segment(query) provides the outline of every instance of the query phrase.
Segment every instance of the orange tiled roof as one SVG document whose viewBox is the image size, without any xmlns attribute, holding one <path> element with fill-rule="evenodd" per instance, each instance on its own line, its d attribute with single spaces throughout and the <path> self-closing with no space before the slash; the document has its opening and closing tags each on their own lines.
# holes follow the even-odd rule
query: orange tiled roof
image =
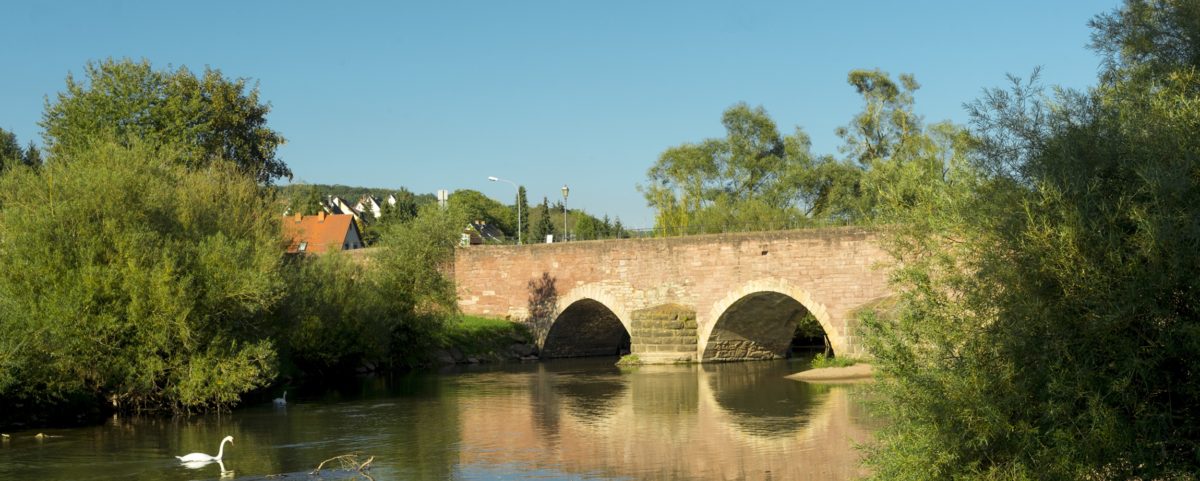
<svg viewBox="0 0 1200 481">
<path fill-rule="evenodd" d="M 288 242 L 287 253 L 293 253 L 303 252 L 310 253 L 322 253 L 328 250 L 341 250 L 354 226 L 352 215 L 330 215 L 322 212 L 317 215 L 307 216 L 284 216 L 282 229 L 284 237 Z M 303 251 L 299 248 L 304 244 Z"/>
</svg>

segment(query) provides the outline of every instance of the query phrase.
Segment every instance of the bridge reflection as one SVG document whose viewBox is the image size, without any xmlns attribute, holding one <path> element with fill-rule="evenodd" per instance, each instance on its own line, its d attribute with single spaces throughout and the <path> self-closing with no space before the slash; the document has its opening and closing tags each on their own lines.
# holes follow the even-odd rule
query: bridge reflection
<svg viewBox="0 0 1200 481">
<path fill-rule="evenodd" d="M 643 366 L 634 374 L 618 374 L 611 371 L 579 376 L 567 369 L 556 373 L 553 362 L 539 366 L 532 394 L 524 400 L 461 399 L 459 418 L 462 427 L 459 464 L 484 469 L 489 466 L 521 465 L 531 469 L 590 476 L 644 479 L 852 479 L 863 474 L 857 464 L 859 456 L 852 443 L 866 441 L 870 433 L 855 399 L 855 386 L 815 386 L 782 378 L 795 370 L 783 362 L 673 366 Z M 482 426 L 495 426 L 502 419 L 504 429 Z"/>
</svg>

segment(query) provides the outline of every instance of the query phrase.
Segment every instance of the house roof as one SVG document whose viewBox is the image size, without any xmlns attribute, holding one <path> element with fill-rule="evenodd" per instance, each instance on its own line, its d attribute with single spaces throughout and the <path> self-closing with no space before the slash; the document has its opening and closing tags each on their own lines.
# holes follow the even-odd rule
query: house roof
<svg viewBox="0 0 1200 481">
<path fill-rule="evenodd" d="M 321 253 L 330 250 L 341 250 L 351 230 L 357 228 L 351 215 L 330 215 L 322 212 L 317 215 L 307 216 L 285 216 L 282 223 L 282 229 L 284 237 L 288 242 L 287 253 L 293 253 L 303 252 L 310 253 Z"/>
<path fill-rule="evenodd" d="M 473 221 L 468 224 L 464 231 L 472 231 L 479 236 L 481 241 L 497 243 L 503 242 L 506 236 L 500 229 L 495 226 L 482 221 Z"/>
</svg>

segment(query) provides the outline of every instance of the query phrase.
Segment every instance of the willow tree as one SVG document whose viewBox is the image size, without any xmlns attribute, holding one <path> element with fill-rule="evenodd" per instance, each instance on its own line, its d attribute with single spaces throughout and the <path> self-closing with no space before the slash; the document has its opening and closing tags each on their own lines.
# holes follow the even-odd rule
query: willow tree
<svg viewBox="0 0 1200 481">
<path fill-rule="evenodd" d="M 902 299 L 896 320 L 868 319 L 865 338 L 881 372 L 882 407 L 893 419 L 868 458 L 878 479 L 1196 479 L 1200 464 L 1200 294 L 1195 282 L 1200 275 L 1200 138 L 1200 82 L 1195 61 L 1198 1 L 1132 1 L 1093 22 L 1098 27 L 1095 45 L 1109 58 L 1099 86 L 1089 92 L 1048 95 L 1034 83 L 1017 83 L 1009 90 L 991 90 L 973 107 L 974 162 L 957 174 L 963 180 L 941 194 L 925 219 L 917 218 L 895 245 L 902 261 L 895 275 Z"/>
<path fill-rule="evenodd" d="M 149 409 L 198 410 L 232 405 L 246 392 L 267 384 L 275 374 L 274 329 L 267 315 L 283 293 L 277 269 L 281 248 L 278 219 L 256 182 L 230 164 L 217 161 L 197 171 L 178 162 L 183 153 L 167 147 L 96 142 L 88 148 L 59 156 L 40 170 L 18 169 L 0 179 L 0 266 L 0 357 L 0 398 L 3 404 L 50 407 L 65 400 L 88 400 L 125 411 Z"/>
</svg>

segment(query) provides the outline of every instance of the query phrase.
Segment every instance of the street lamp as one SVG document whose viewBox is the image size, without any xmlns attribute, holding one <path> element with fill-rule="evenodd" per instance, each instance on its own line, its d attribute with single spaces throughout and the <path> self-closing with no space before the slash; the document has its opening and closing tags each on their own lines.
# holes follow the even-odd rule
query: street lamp
<svg viewBox="0 0 1200 481">
<path fill-rule="evenodd" d="M 563 235 L 564 242 L 567 238 L 567 232 L 568 234 L 567 225 L 567 199 L 569 194 L 569 190 L 568 185 L 564 184 L 561 190 L 563 197 L 563 218 L 564 216 L 563 224 L 564 236 Z"/>
<path fill-rule="evenodd" d="M 518 213 L 518 245 L 522 244 L 521 227 L 521 215 L 520 188 L 514 182 L 489 175 L 488 180 L 494 182 L 500 181 L 508 183 L 514 186 L 517 191 L 517 197 L 516 201 Z"/>
</svg>

